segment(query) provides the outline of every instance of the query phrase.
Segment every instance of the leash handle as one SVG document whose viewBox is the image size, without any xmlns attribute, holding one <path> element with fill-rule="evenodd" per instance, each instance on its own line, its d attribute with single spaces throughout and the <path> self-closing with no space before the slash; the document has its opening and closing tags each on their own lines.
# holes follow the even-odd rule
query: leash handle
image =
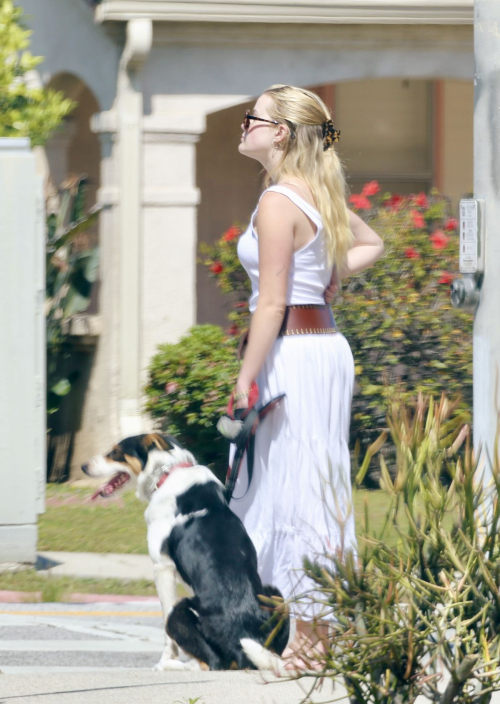
<svg viewBox="0 0 500 704">
<path fill-rule="evenodd" d="M 245 452 L 255 433 L 255 428 L 259 421 L 259 414 L 256 408 L 252 408 L 244 419 L 243 426 L 236 442 L 236 451 L 234 456 L 232 465 L 228 469 L 225 485 L 225 495 L 228 505 L 233 494 L 240 468 Z"/>
<path fill-rule="evenodd" d="M 239 473 L 240 468 L 245 452 L 247 452 L 247 467 L 248 483 L 245 493 L 237 499 L 240 500 L 247 494 L 251 484 L 253 473 L 255 438 L 256 429 L 260 423 L 268 414 L 287 394 L 281 394 L 264 405 L 261 409 L 251 408 L 247 416 L 245 417 L 242 429 L 236 440 L 236 450 L 232 465 L 228 469 L 225 486 L 225 495 L 228 505 L 231 500 Z"/>
</svg>

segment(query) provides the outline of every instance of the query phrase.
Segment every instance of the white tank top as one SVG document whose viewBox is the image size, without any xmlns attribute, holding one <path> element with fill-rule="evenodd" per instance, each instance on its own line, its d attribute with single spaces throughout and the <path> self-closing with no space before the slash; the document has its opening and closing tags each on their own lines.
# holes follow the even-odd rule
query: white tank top
<svg viewBox="0 0 500 704">
<path fill-rule="evenodd" d="M 266 192 L 271 191 L 281 193 L 287 197 L 309 217 L 316 227 L 316 233 L 314 239 L 298 250 L 293 255 L 290 268 L 286 299 L 286 305 L 310 304 L 325 305 L 324 292 L 330 281 L 333 267 L 328 268 L 325 245 L 325 235 L 320 213 L 306 201 L 292 190 L 283 186 L 274 185 L 268 188 L 261 195 L 258 202 Z M 259 294 L 259 272 L 258 239 L 254 226 L 254 219 L 258 209 L 258 203 L 246 230 L 239 238 L 237 249 L 238 256 L 251 281 L 252 291 L 249 301 L 249 311 L 253 314 L 256 308 Z"/>
</svg>

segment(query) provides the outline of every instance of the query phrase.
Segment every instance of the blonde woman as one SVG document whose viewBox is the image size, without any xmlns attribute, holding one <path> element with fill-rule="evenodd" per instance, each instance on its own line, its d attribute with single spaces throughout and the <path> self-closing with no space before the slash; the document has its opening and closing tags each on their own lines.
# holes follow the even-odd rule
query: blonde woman
<svg viewBox="0 0 500 704">
<path fill-rule="evenodd" d="M 238 242 L 238 255 L 252 282 L 250 302 L 251 319 L 248 342 L 234 392 L 236 408 L 247 408 L 250 385 L 257 382 L 261 405 L 284 392 L 286 397 L 257 430 L 252 484 L 249 489 L 245 462 L 242 466 L 230 506 L 242 520 L 256 548 L 260 575 L 264 583 L 275 585 L 286 598 L 307 594 L 295 609 L 296 638 L 283 654 L 291 669 L 305 666 L 298 653 L 320 646 L 328 620 L 335 617 L 306 598 L 313 587 L 302 573 L 303 557 L 316 558 L 327 552 L 355 550 L 354 519 L 351 510 L 350 464 L 348 444 L 351 400 L 354 380 L 353 358 L 348 342 L 335 325 L 330 307 L 340 280 L 373 265 L 383 254 L 383 243 L 377 234 L 346 206 L 344 174 L 333 144 L 339 138 L 327 107 L 317 95 L 303 88 L 274 84 L 261 95 L 243 122 L 239 153 L 259 161 L 267 172 L 264 189 L 248 227 Z"/>
</svg>

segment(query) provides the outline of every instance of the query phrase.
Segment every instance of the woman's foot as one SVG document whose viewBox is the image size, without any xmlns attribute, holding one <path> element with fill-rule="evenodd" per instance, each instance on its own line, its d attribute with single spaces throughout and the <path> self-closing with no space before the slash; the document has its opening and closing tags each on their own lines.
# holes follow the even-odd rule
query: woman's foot
<svg viewBox="0 0 500 704">
<path fill-rule="evenodd" d="M 285 650 L 282 654 L 282 659 L 285 663 L 285 669 L 293 671 L 323 671 L 325 663 L 325 642 L 320 638 L 318 638 L 314 632 L 306 635 L 303 630 L 298 628 L 294 641 Z"/>
</svg>

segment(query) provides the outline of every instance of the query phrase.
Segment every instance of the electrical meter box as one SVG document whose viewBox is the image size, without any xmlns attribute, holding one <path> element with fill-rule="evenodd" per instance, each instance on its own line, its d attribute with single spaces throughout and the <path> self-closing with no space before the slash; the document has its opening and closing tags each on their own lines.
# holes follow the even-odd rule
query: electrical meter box
<svg viewBox="0 0 500 704">
<path fill-rule="evenodd" d="M 483 272 L 484 268 L 484 201 L 477 199 L 461 199 L 459 207 L 460 224 L 459 267 L 461 273 L 479 275 Z"/>
</svg>

